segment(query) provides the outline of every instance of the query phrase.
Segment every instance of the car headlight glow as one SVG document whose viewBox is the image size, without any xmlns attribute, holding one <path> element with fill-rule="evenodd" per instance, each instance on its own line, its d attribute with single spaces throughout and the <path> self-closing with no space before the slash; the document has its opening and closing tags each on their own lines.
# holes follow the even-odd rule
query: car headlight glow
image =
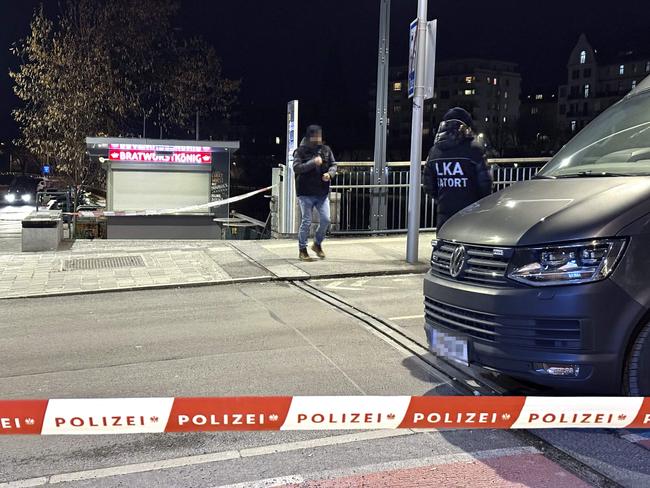
<svg viewBox="0 0 650 488">
<path fill-rule="evenodd" d="M 25 202 L 30 202 L 31 200 L 31 195 L 29 194 L 23 194 L 21 197 L 22 201 Z"/>
<path fill-rule="evenodd" d="M 607 278 L 613 271 L 623 253 L 626 243 L 626 239 L 595 239 L 595 240 L 562 245 L 516 249 L 508 269 L 507 276 L 511 279 L 533 286 L 551 286 L 588 283 L 597 281 Z"/>
<path fill-rule="evenodd" d="M 10 203 L 13 203 L 15 200 L 15 195 L 10 193 L 10 194 L 5 195 L 5 200 Z"/>
</svg>

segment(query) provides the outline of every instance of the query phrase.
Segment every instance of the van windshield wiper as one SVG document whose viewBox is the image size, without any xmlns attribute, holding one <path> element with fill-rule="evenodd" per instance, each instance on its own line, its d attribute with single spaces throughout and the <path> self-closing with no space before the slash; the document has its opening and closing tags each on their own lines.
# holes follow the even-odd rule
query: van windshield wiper
<svg viewBox="0 0 650 488">
<path fill-rule="evenodd" d="M 582 171 L 583 172 L 569 173 L 555 176 L 558 178 L 570 178 L 593 177 L 618 177 L 637 176 L 641 176 L 640 174 L 628 173 L 604 172 Z"/>
</svg>

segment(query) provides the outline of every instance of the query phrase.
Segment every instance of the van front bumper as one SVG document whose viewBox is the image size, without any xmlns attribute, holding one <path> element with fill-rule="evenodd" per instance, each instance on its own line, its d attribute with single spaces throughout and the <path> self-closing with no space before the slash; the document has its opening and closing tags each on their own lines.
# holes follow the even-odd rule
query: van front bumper
<svg viewBox="0 0 650 488">
<path fill-rule="evenodd" d="M 431 337 L 431 329 L 466 340 L 468 345 L 468 358 L 470 364 L 544 386 L 583 393 L 620 394 L 625 353 L 630 334 L 646 312 L 642 306 L 609 279 L 590 284 L 544 288 L 517 286 L 499 288 L 479 286 L 443 278 L 427 273 L 424 283 L 425 306 L 425 327 L 427 338 Z M 570 376 L 554 376 L 544 371 L 543 365 L 577 365 L 578 373 Z"/>
</svg>

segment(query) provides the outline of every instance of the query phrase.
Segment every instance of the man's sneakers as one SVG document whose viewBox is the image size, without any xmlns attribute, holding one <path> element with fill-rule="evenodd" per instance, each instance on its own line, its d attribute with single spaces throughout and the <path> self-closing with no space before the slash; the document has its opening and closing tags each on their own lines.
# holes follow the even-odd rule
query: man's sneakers
<svg viewBox="0 0 650 488">
<path fill-rule="evenodd" d="M 302 261 L 312 261 L 312 259 L 308 253 L 308 252 L 306 248 L 301 248 L 299 251 L 299 259 Z"/>
<path fill-rule="evenodd" d="M 311 248 L 314 252 L 320 259 L 324 259 L 326 256 L 321 246 L 315 243 L 313 243 L 311 247 Z"/>
</svg>

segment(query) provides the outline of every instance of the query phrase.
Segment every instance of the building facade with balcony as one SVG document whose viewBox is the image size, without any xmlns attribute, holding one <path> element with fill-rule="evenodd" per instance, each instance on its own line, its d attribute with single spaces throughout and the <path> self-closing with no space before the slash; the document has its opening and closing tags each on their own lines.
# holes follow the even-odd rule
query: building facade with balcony
<svg viewBox="0 0 650 488">
<path fill-rule="evenodd" d="M 632 51 L 609 53 L 595 49 L 588 40 L 585 34 L 582 34 L 572 51 L 567 64 L 567 83 L 558 88 L 558 118 L 560 126 L 571 133 L 577 132 L 604 110 L 622 98 L 644 78 L 650 75 L 650 54 Z"/>
</svg>

